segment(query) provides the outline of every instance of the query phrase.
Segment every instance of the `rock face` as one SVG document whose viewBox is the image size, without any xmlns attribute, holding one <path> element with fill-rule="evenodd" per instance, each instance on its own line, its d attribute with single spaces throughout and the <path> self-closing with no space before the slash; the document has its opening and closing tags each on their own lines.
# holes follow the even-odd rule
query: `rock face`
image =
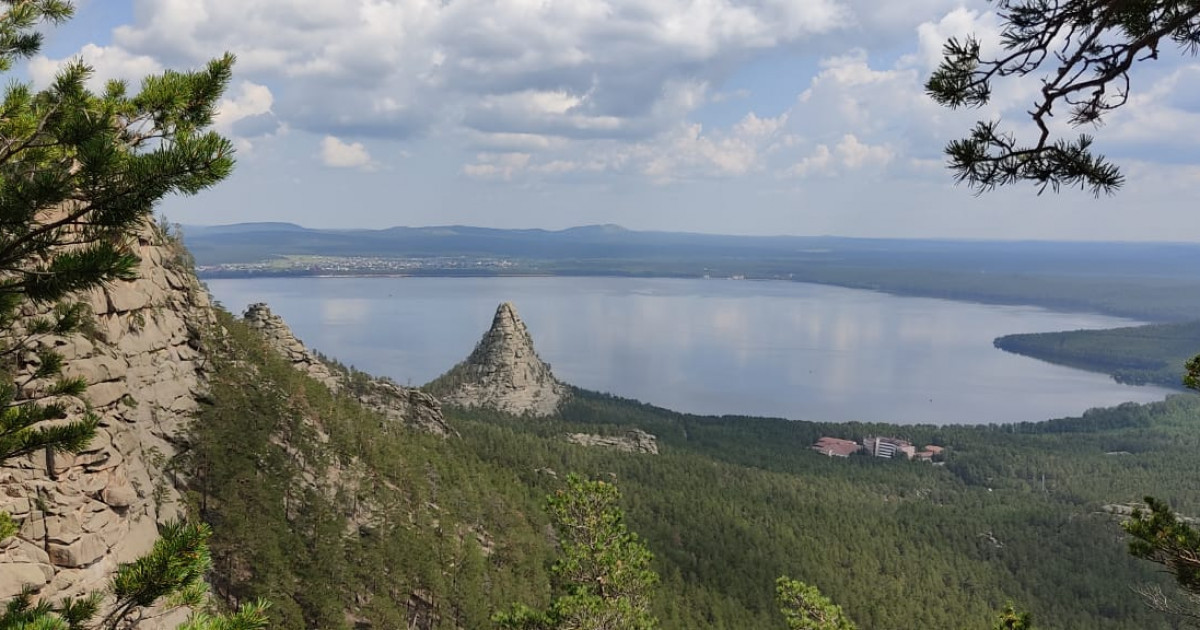
<svg viewBox="0 0 1200 630">
<path fill-rule="evenodd" d="M 441 399 L 446 403 L 466 407 L 490 408 L 516 415 L 549 416 L 556 412 L 567 394 L 567 388 L 555 379 L 548 365 L 540 360 L 534 348 L 532 339 L 510 301 L 498 306 L 491 326 L 466 361 L 456 366 L 436 381 Z"/>
<path fill-rule="evenodd" d="M 259 331 L 267 342 L 297 369 L 324 384 L 333 392 L 347 392 L 361 404 L 383 415 L 390 420 L 415 428 L 444 436 L 454 432 L 446 423 L 438 399 L 418 389 L 402 387 L 386 379 L 361 379 L 356 381 L 346 372 L 333 368 L 305 346 L 293 333 L 283 319 L 271 312 L 267 304 L 259 303 L 249 306 L 243 318 L 249 326 Z"/>
<path fill-rule="evenodd" d="M 136 281 L 117 282 L 79 297 L 91 309 L 93 324 L 87 331 L 69 336 L 42 335 L 25 340 L 18 325 L 1 344 L 16 346 L 13 381 L 20 384 L 18 401 L 48 401 L 52 381 L 34 378 L 46 349 L 63 356 L 63 377 L 82 378 L 89 385 L 81 397 L 59 397 L 72 421 L 91 411 L 99 419 L 96 436 L 81 453 L 70 455 L 37 453 L 0 464 L 0 509 L 11 515 L 19 528 L 17 535 L 0 542 L 0 604 L 29 587 L 37 599 L 51 601 L 104 589 L 119 563 L 132 561 L 151 549 L 161 525 L 182 517 L 181 489 L 186 482 L 169 469 L 169 463 L 186 441 L 187 430 L 208 388 L 209 372 L 204 340 L 220 337 L 204 334 L 219 325 L 207 293 L 196 279 L 187 252 L 152 225 L 144 227 L 133 246 L 142 260 Z M 452 432 L 443 419 L 439 402 L 427 393 L 329 366 L 297 340 L 288 327 L 263 305 L 256 305 L 246 317 L 287 360 L 335 391 L 343 391 L 395 421 L 443 435 Z M 320 472 L 319 489 L 352 489 L 365 478 L 351 462 L 342 469 Z M 165 613 L 152 610 L 131 626 L 144 630 L 176 627 L 190 611 L 178 608 Z M 24 308 L 23 321 L 48 314 L 48 309 Z M 363 507 L 356 525 L 370 521 L 372 506 Z"/>
<path fill-rule="evenodd" d="M 84 378 L 89 386 L 82 398 L 65 398 L 70 418 L 79 418 L 89 406 L 99 418 L 98 434 L 82 454 L 48 456 L 41 452 L 0 465 L 0 509 L 9 512 L 21 526 L 18 535 L 0 544 L 0 602 L 12 597 L 24 585 L 32 586 L 40 598 L 57 598 L 102 588 L 118 563 L 132 560 L 150 549 L 158 534 L 158 525 L 180 517 L 179 494 L 164 468 L 197 406 L 197 394 L 205 388 L 204 362 L 200 346 L 201 331 L 215 323 L 207 294 L 196 280 L 181 248 L 148 225 L 135 245 L 142 262 L 137 280 L 117 283 L 83 296 L 95 316 L 94 330 L 69 337 L 45 336 L 28 341 L 17 365 L 17 383 L 33 375 L 39 365 L 38 350 L 51 348 L 64 356 L 64 376 Z M 27 400 L 42 399 L 51 383 L 35 379 L 22 386 L 19 397 Z M 28 308 L 23 315 L 34 316 L 40 312 Z"/>
<path fill-rule="evenodd" d="M 621 451 L 635 453 L 658 454 L 657 440 L 655 436 L 639 429 L 633 429 L 626 432 L 624 436 L 604 436 L 578 433 L 566 435 L 568 441 L 579 445 L 614 448 Z"/>
</svg>

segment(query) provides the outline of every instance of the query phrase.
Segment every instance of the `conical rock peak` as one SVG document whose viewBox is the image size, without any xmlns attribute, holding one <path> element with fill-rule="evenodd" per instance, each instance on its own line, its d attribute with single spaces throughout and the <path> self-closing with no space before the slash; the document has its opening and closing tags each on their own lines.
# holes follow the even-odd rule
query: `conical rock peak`
<svg viewBox="0 0 1200 630">
<path fill-rule="evenodd" d="M 528 330 L 510 301 L 498 305 L 492 324 L 466 361 L 456 366 L 433 384 L 443 402 L 460 406 L 489 408 L 517 415 L 548 416 L 556 413 L 566 394 L 566 387 L 556 380 L 547 364 L 538 357 Z"/>
</svg>

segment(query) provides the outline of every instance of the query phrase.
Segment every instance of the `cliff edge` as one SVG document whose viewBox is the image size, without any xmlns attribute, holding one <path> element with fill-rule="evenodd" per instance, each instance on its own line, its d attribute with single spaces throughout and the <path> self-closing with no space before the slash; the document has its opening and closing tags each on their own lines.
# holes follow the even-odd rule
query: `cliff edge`
<svg viewBox="0 0 1200 630">
<path fill-rule="evenodd" d="M 454 432 L 445 422 L 439 401 L 429 394 L 415 388 L 403 387 L 387 379 L 370 377 L 327 362 L 304 345 L 294 334 L 288 325 L 264 303 L 257 303 L 249 306 L 243 318 L 247 325 L 258 331 L 272 348 L 290 362 L 297 369 L 325 385 L 334 393 L 347 393 L 368 409 L 375 411 L 390 420 L 402 423 L 412 428 L 443 436 Z"/>
<path fill-rule="evenodd" d="M 42 599 L 76 596 L 103 587 L 119 563 L 131 561 L 150 549 L 158 535 L 158 526 L 181 517 L 180 494 L 167 465 L 178 449 L 206 385 L 206 363 L 201 341 L 203 331 L 214 322 L 208 295 L 195 278 L 186 251 L 156 227 L 148 224 L 138 236 L 134 249 L 142 261 L 137 280 L 113 283 L 78 298 L 89 305 L 95 320 L 88 331 L 70 336 L 45 335 L 22 341 L 13 379 L 21 384 L 19 399 L 42 400 L 51 383 L 46 379 L 32 379 L 39 365 L 38 350 L 53 349 L 63 356 L 63 376 L 83 378 L 89 384 L 82 397 L 65 399 L 70 419 L 78 419 L 89 408 L 99 417 L 99 427 L 91 443 L 79 455 L 41 453 L 10 460 L 0 467 L 0 509 L 9 512 L 21 527 L 17 535 L 0 543 L 0 601 L 7 600 L 28 585 Z M 46 311 L 26 307 L 21 316 L 32 319 Z"/>
</svg>

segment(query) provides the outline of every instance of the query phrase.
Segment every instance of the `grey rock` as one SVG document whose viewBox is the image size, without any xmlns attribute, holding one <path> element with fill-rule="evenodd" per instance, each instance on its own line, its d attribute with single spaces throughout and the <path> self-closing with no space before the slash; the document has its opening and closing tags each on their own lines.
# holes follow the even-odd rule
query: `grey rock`
<svg viewBox="0 0 1200 630">
<path fill-rule="evenodd" d="M 122 509 L 127 508 L 135 503 L 138 498 L 138 495 L 135 489 L 128 485 L 122 484 L 120 485 L 109 485 L 104 489 L 102 494 L 104 502 L 111 507 Z"/>
<path fill-rule="evenodd" d="M 25 586 L 41 587 L 49 581 L 41 565 L 32 563 L 11 563 L 3 563 L 3 569 L 0 573 L 0 601 L 7 601 L 21 592 Z"/>
<path fill-rule="evenodd" d="M 570 442 L 584 446 L 613 448 L 620 451 L 635 453 L 658 454 L 657 437 L 639 429 L 628 430 L 623 436 L 606 436 L 577 433 L 568 435 L 566 439 Z"/>
<path fill-rule="evenodd" d="M 549 366 L 538 357 L 530 334 L 511 302 L 503 302 L 497 309 L 491 326 L 468 358 L 435 381 L 444 391 L 440 393 L 443 402 L 469 408 L 474 407 L 489 408 L 512 414 L 539 417 L 550 416 L 557 412 L 567 395 L 567 388 L 554 377 Z"/>
<path fill-rule="evenodd" d="M 85 534 L 73 543 L 66 545 L 50 542 L 49 547 L 49 555 L 52 563 L 61 567 L 74 568 L 84 567 L 94 563 L 107 553 L 108 549 L 100 535 L 94 534 Z"/>
<path fill-rule="evenodd" d="M 134 482 L 147 489 L 162 475 L 161 465 L 174 454 L 173 444 L 183 440 L 182 430 L 199 406 L 193 393 L 205 391 L 205 364 L 194 348 L 188 348 L 189 362 L 183 362 L 177 347 L 183 347 L 217 321 L 202 286 L 190 273 L 178 273 L 172 278 L 161 264 L 170 248 L 149 224 L 131 245 L 142 261 L 137 278 L 78 296 L 95 314 L 95 330 L 88 334 L 39 337 L 27 343 L 27 351 L 52 348 L 64 356 L 63 374 L 84 379 L 90 384 L 83 396 L 90 403 L 102 429 L 80 455 L 37 453 L 0 464 L 0 508 L 16 514 L 21 530 L 8 544 L 0 543 L 0 602 L 10 595 L 13 584 L 32 583 L 37 598 L 51 601 L 102 587 L 120 562 L 132 561 L 156 539 L 160 505 L 178 505 L 180 497 L 171 484 L 157 497 L 137 493 Z M 71 397 L 47 398 L 49 379 L 22 388 L 22 400 L 63 403 L 69 422 L 88 412 L 84 400 Z M 48 307 L 31 307 L 23 314 L 33 317 L 45 315 Z M 21 339 L 20 322 L 10 338 Z"/>
<path fill-rule="evenodd" d="M 429 394 L 414 388 L 402 387 L 386 379 L 369 379 L 352 383 L 350 375 L 331 367 L 296 338 L 282 318 L 272 313 L 268 305 L 258 303 L 249 306 L 243 317 L 247 325 L 257 330 L 275 351 L 292 363 L 293 367 L 327 386 L 333 393 L 344 393 L 353 397 L 362 405 L 379 413 L 388 419 L 417 429 L 444 436 L 454 433 L 443 417 L 439 401 Z"/>
</svg>

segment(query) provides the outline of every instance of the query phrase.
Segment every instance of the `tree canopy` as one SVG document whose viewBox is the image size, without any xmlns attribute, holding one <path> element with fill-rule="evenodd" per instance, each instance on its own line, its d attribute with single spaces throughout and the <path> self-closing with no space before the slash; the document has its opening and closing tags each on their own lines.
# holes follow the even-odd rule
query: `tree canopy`
<svg viewBox="0 0 1200 630">
<path fill-rule="evenodd" d="M 776 585 L 777 599 L 790 630 L 856 630 L 857 626 L 845 615 L 840 607 L 822 594 L 816 587 L 784 576 L 779 578 Z"/>
<path fill-rule="evenodd" d="M 557 593 L 549 609 L 543 612 L 519 604 L 509 612 L 497 614 L 494 620 L 500 627 L 531 630 L 652 630 L 658 623 L 650 611 L 650 591 L 659 578 L 650 565 L 653 556 L 636 534 L 629 531 L 624 522 L 624 513 L 618 505 L 620 493 L 614 484 L 599 480 L 590 480 L 573 474 L 568 476 L 567 487 L 556 492 L 548 498 L 548 510 L 559 538 L 561 553 L 551 572 Z"/>
</svg>

